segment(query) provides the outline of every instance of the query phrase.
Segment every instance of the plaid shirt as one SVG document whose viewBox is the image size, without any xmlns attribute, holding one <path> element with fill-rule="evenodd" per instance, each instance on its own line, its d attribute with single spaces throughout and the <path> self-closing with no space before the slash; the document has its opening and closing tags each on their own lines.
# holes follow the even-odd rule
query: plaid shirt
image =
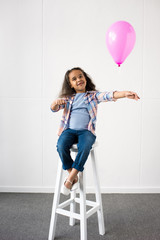
<svg viewBox="0 0 160 240">
<path fill-rule="evenodd" d="M 98 104 L 102 102 L 112 101 L 116 101 L 117 100 L 113 98 L 113 91 L 109 92 L 88 91 L 87 91 L 85 95 L 84 96 L 84 101 L 87 105 L 88 111 L 91 118 L 88 125 L 88 130 L 92 132 L 95 136 L 96 135 L 95 132 L 96 121 L 97 111 Z M 56 110 L 52 110 L 52 112 L 56 112 L 62 109 L 64 109 L 61 121 L 60 126 L 58 133 L 58 136 L 60 136 L 63 131 L 68 128 L 69 124 L 69 118 L 73 101 L 76 94 L 71 95 L 73 96 L 63 98 L 65 101 L 66 99 L 66 104 L 60 105 L 58 109 Z"/>
</svg>

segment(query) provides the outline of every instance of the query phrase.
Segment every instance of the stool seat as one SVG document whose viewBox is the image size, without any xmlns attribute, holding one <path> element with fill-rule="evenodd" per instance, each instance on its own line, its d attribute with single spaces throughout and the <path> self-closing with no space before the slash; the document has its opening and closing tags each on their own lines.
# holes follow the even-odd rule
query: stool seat
<svg viewBox="0 0 160 240">
<path fill-rule="evenodd" d="M 96 141 L 92 146 L 91 151 L 90 149 L 91 160 L 93 169 L 93 173 L 95 184 L 95 193 L 96 201 L 92 201 L 86 200 L 86 193 L 85 174 L 86 170 L 84 168 L 83 172 L 79 172 L 78 174 L 79 178 L 79 197 L 76 196 L 76 189 L 75 191 L 71 191 L 69 199 L 61 203 L 59 203 L 60 197 L 60 190 L 62 182 L 63 172 L 62 164 L 60 160 L 59 161 L 57 175 L 55 190 L 55 192 L 53 200 L 51 217 L 50 224 L 48 240 L 51 240 L 55 238 L 56 225 L 57 219 L 57 215 L 60 214 L 69 217 L 69 222 L 70 226 L 74 226 L 75 224 L 75 219 L 81 220 L 80 221 L 80 239 L 83 240 L 87 240 L 87 219 L 91 216 L 96 212 L 97 212 L 99 232 L 100 236 L 105 234 L 105 228 L 102 203 L 99 181 L 97 170 L 96 162 L 95 147 L 97 147 L 98 143 Z M 76 156 L 78 151 L 77 145 L 78 144 L 73 144 L 71 148 L 71 152 L 75 152 Z M 76 204 L 80 204 L 80 213 L 76 213 Z M 70 210 L 65 210 L 64 208 L 68 206 L 69 204 L 70 206 Z M 87 212 L 86 207 L 86 206 L 90 206 L 91 207 Z"/>
<path fill-rule="evenodd" d="M 77 144 L 73 144 L 71 148 L 72 153 L 73 152 L 77 152 L 78 150 Z M 92 150 L 93 149 L 98 146 L 98 142 L 96 140 L 95 142 L 92 146 Z"/>
</svg>

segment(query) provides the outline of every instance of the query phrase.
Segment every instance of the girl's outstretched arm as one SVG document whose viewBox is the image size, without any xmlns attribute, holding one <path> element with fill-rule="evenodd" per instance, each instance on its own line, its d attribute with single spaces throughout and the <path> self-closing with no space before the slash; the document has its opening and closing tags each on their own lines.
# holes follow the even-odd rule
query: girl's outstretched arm
<svg viewBox="0 0 160 240">
<path fill-rule="evenodd" d="M 130 91 L 115 91 L 113 97 L 116 99 L 123 98 L 128 97 L 126 98 L 137 100 L 141 98 L 137 95 L 137 93 Z"/>
</svg>

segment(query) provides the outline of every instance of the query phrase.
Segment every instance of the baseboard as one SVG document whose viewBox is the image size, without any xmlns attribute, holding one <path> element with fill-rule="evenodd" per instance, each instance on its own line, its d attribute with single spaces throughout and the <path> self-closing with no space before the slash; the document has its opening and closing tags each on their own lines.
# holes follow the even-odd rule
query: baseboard
<svg viewBox="0 0 160 240">
<path fill-rule="evenodd" d="M 113 193 L 117 193 L 126 194 L 133 193 L 131 194 L 138 193 L 160 193 L 160 187 L 122 187 L 103 187 L 101 188 L 101 192 L 102 194 Z M 55 188 L 53 187 L 34 187 L 28 186 L 24 187 L 20 186 L 4 186 L 6 187 L 0 186 L 0 192 L 13 193 L 53 193 L 55 192 Z M 94 193 L 95 191 L 96 190 L 92 187 L 87 187 L 86 189 L 86 193 Z"/>
</svg>

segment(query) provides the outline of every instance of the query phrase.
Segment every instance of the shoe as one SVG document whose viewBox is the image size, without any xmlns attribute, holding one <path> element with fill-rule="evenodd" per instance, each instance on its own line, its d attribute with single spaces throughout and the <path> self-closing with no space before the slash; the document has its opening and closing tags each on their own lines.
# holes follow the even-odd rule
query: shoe
<svg viewBox="0 0 160 240">
<path fill-rule="evenodd" d="M 65 182 L 67 182 L 67 181 L 71 183 L 72 185 L 72 182 L 68 180 L 66 179 L 68 178 L 66 178 L 61 188 L 61 193 L 65 195 L 69 195 L 70 194 L 70 190 L 72 189 L 70 189 L 65 186 Z"/>
<path fill-rule="evenodd" d="M 78 189 L 79 185 L 79 179 L 77 175 L 77 182 L 73 184 L 72 183 L 71 191 L 73 191 L 77 189 Z"/>
</svg>

